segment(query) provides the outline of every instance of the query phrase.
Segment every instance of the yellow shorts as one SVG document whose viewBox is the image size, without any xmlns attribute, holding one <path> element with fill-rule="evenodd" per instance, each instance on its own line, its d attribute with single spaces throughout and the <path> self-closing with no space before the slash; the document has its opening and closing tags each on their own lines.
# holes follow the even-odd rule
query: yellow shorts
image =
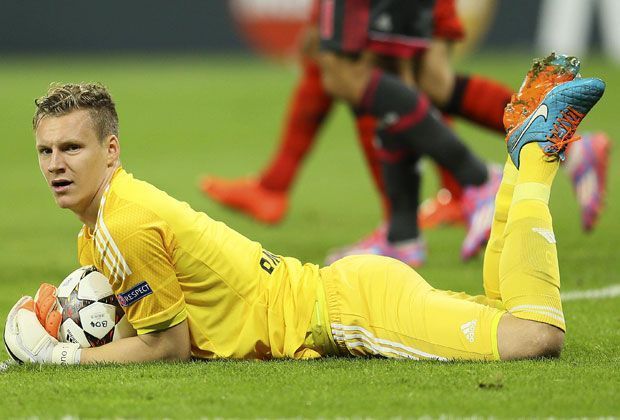
<svg viewBox="0 0 620 420">
<path fill-rule="evenodd" d="M 326 355 L 374 356 L 398 358 L 448 360 L 453 359 L 476 360 L 499 360 L 497 346 L 497 325 L 504 311 L 500 301 L 490 301 L 484 296 L 471 297 L 465 294 L 433 289 L 418 273 L 400 261 L 384 257 L 364 255 L 344 258 L 320 270 L 324 295 L 319 297 L 311 328 L 314 344 L 320 348 L 319 353 Z"/>
</svg>

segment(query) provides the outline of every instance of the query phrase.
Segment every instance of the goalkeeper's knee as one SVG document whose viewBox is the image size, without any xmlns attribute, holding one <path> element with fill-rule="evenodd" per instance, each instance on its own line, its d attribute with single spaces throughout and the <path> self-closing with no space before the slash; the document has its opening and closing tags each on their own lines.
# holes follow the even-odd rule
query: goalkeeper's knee
<svg viewBox="0 0 620 420">
<path fill-rule="evenodd" d="M 501 360 L 510 360 L 534 358 L 547 357 L 559 357 L 563 346 L 565 333 L 559 328 L 549 324 L 525 319 L 521 319 L 507 313 L 502 316 L 498 326 L 498 347 Z"/>
</svg>

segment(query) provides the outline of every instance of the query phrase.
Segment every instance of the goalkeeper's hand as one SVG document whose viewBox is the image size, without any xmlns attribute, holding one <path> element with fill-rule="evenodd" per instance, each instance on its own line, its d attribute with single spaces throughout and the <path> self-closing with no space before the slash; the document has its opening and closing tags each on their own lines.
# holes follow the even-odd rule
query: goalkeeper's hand
<svg viewBox="0 0 620 420">
<path fill-rule="evenodd" d="M 34 298 L 34 311 L 40 323 L 51 336 L 57 339 L 59 338 L 59 330 L 62 319 L 62 315 L 60 309 L 57 298 L 57 288 L 51 284 L 43 283 L 40 286 Z"/>
<path fill-rule="evenodd" d="M 13 359 L 20 363 L 26 362 L 39 363 L 74 364 L 79 363 L 81 351 L 78 344 L 70 343 L 59 343 L 57 339 L 48 333 L 39 320 L 37 313 L 45 316 L 44 321 L 48 322 L 48 316 L 52 306 L 48 307 L 46 312 L 38 308 L 31 296 L 24 296 L 16 303 L 8 314 L 4 334 L 4 341 L 7 351 Z M 42 298 L 39 292 L 37 298 Z M 52 328 L 55 322 L 51 322 Z M 55 329 L 57 335 L 58 327 Z"/>
</svg>

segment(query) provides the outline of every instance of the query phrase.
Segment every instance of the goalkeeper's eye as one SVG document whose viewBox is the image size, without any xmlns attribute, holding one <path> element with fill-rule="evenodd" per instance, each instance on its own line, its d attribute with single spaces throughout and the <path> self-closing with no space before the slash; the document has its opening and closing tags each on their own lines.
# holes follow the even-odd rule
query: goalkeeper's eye
<svg viewBox="0 0 620 420">
<path fill-rule="evenodd" d="M 39 156 L 40 155 L 47 155 L 51 154 L 51 149 L 46 147 L 42 147 L 38 149 Z"/>
<path fill-rule="evenodd" d="M 81 149 L 81 145 L 74 143 L 73 143 L 66 145 L 64 148 L 65 151 L 70 152 L 75 152 L 80 150 Z"/>
</svg>

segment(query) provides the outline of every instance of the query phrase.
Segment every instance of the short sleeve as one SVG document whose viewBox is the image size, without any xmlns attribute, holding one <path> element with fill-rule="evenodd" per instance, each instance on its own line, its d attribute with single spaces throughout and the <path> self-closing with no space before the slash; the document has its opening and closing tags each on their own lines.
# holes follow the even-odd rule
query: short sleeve
<svg viewBox="0 0 620 420">
<path fill-rule="evenodd" d="M 125 224 L 116 229 L 110 227 L 110 241 L 107 247 L 108 251 L 104 258 L 103 265 L 104 272 L 111 280 L 113 290 L 119 302 L 125 311 L 129 321 L 139 334 L 168 328 L 182 322 L 186 317 L 184 296 L 179 284 L 165 240 L 166 230 L 154 223 L 138 225 Z"/>
</svg>

